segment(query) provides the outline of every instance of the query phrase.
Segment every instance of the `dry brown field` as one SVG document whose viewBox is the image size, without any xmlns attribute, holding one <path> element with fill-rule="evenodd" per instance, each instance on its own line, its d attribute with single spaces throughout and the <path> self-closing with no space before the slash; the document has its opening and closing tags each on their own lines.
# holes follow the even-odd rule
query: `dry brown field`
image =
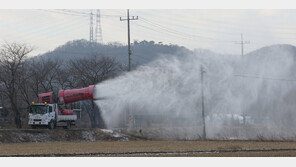
<svg viewBox="0 0 296 167">
<path fill-rule="evenodd" d="M 291 150 L 260 151 L 238 152 L 227 152 L 205 153 L 179 153 L 147 155 L 143 154 L 135 155 L 111 154 L 113 155 L 91 155 L 94 156 L 260 156 L 296 156 L 296 142 L 292 141 L 273 142 L 271 141 L 103 141 L 99 142 L 50 142 L 20 143 L 0 144 L 0 155 L 18 155 L 41 154 L 70 154 L 77 153 L 75 154 L 86 153 L 116 153 L 139 152 L 177 152 L 196 151 L 231 150 L 235 151 L 240 150 L 272 149 L 295 149 Z"/>
</svg>

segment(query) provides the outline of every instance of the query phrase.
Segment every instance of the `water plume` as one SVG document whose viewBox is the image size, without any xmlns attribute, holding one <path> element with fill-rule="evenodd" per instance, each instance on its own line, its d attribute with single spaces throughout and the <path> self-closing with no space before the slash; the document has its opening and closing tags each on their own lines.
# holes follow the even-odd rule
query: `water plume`
<svg viewBox="0 0 296 167">
<path fill-rule="evenodd" d="M 128 127 L 130 129 L 143 129 L 143 133 L 150 137 L 168 139 L 199 139 L 202 134 L 201 95 L 201 78 L 200 67 L 203 66 L 205 70 L 203 87 L 204 91 L 207 139 L 255 139 L 280 140 L 287 139 L 294 140 L 296 136 L 295 121 L 296 115 L 295 108 L 296 90 L 294 77 L 296 48 L 289 45 L 274 45 L 257 50 L 242 57 L 237 55 L 223 55 L 203 50 L 197 50 L 192 54 L 180 56 L 168 55 L 163 55 L 158 59 L 146 65 L 141 66 L 130 72 L 96 85 L 96 97 L 109 97 L 105 100 L 99 100 L 95 102 L 102 108 L 102 115 L 108 128 Z"/>
</svg>

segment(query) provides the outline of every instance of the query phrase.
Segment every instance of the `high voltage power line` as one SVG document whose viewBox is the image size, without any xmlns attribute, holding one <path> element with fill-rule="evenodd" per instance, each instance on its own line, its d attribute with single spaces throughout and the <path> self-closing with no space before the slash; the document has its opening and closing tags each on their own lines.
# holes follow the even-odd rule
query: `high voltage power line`
<svg viewBox="0 0 296 167">
<path fill-rule="evenodd" d="M 184 36 L 179 34 L 172 33 L 167 31 L 157 30 L 159 29 L 154 29 L 151 27 L 146 26 L 136 23 L 134 24 L 136 25 L 143 28 L 156 32 L 160 34 L 166 34 L 170 36 L 173 36 L 177 38 L 181 38 L 187 40 L 191 40 L 195 41 L 197 40 L 195 37 L 195 39 L 191 37 Z"/>
<path fill-rule="evenodd" d="M 233 42 L 231 41 L 221 40 L 216 38 L 208 37 L 203 36 L 194 34 L 190 34 L 169 28 L 165 26 L 161 25 L 158 23 L 149 21 L 149 20 L 142 18 L 141 19 L 142 21 L 147 23 L 148 24 L 153 25 L 151 26 L 157 27 L 165 31 L 176 34 L 183 35 L 189 37 L 204 38 L 202 39 L 212 40 L 224 42 Z"/>
<path fill-rule="evenodd" d="M 45 11 L 53 12 L 57 13 L 66 14 L 73 15 L 84 16 L 88 17 L 88 13 L 86 12 L 77 11 L 71 10 L 42 10 Z M 101 15 L 104 16 L 108 16 L 117 17 L 121 15 Z M 145 19 L 144 17 L 143 19 Z M 223 33 L 222 31 L 221 33 Z M 207 36 L 206 38 L 208 38 Z M 151 20 L 150 21 L 151 23 Z"/>
<path fill-rule="evenodd" d="M 220 41 L 223 42 L 234 42 L 232 41 L 227 41 L 214 38 L 210 37 L 203 36 L 194 34 L 190 34 L 174 30 L 173 30 L 170 28 L 168 28 L 155 22 L 141 17 L 141 21 L 145 22 L 151 26 L 152 24 L 152 26 L 162 30 L 168 32 L 172 34 L 174 33 L 179 35 L 186 36 L 186 38 L 190 38 L 190 40 L 197 40 L 192 38 L 195 38 L 193 37 L 201 38 L 209 40 L 212 40 L 216 42 Z M 68 10 L 62 10 L 54 11 L 50 10 L 51 12 L 55 12 L 63 14 L 77 15 L 82 16 L 87 16 L 88 13 L 84 12 Z M 121 15 L 109 15 L 107 16 L 111 16 L 116 17 Z M 218 33 L 222 33 L 224 32 L 220 32 Z M 142 27 L 144 26 L 142 25 L 141 25 Z M 229 33 L 224 33 L 227 34 Z M 104 16 L 103 14 L 102 16 Z"/>
<path fill-rule="evenodd" d="M 74 29 L 77 29 L 77 25 L 81 25 L 83 24 L 79 24 L 80 20 L 76 20 L 74 23 L 75 19 L 70 22 L 70 24 L 65 24 L 65 20 L 69 20 L 68 19 L 64 19 L 60 22 L 58 22 L 50 23 L 50 25 L 44 28 L 39 29 L 37 30 L 31 29 L 31 31 L 24 32 L 23 31 L 21 35 L 18 35 L 18 38 L 21 38 L 28 37 L 24 39 L 34 39 L 34 36 L 37 36 L 37 34 L 39 34 L 38 37 L 40 38 L 41 37 L 40 34 L 48 34 L 48 31 L 52 29 L 52 28 L 56 28 L 59 27 L 53 33 L 64 31 L 65 31 L 64 27 L 65 28 L 67 28 L 66 30 Z M 76 27 L 73 26 L 73 27 L 70 25 L 76 25 Z M 52 37 L 58 37 L 53 35 L 52 35 Z M 49 40 L 48 37 L 47 38 L 46 36 L 47 40 Z"/>
<path fill-rule="evenodd" d="M 199 42 L 206 38 L 207 38 L 206 40 L 209 40 L 213 42 L 226 43 L 224 42 L 229 43 L 233 43 L 233 41 L 222 41 L 218 39 L 214 39 L 214 38 L 209 39 L 207 37 L 203 37 L 202 39 L 198 38 L 194 38 L 194 36 L 192 35 L 184 34 L 181 32 L 176 33 L 169 30 L 157 27 L 157 26 L 153 28 L 151 27 L 136 23 L 137 26 L 150 30 L 156 32 L 160 34 L 166 34 L 170 36 L 168 37 L 175 37 L 181 39 L 193 41 L 199 41 Z M 158 29 L 153 29 L 156 28 Z M 173 43 L 175 42 L 170 42 Z"/>
<path fill-rule="evenodd" d="M 200 28 L 201 27 L 197 28 L 199 27 L 190 27 L 185 25 L 181 21 L 182 20 L 178 21 L 175 20 L 171 21 L 165 20 L 161 22 L 166 24 L 173 25 L 176 27 L 180 27 L 182 28 L 196 30 L 200 30 Z M 206 27 L 207 32 L 208 31 L 210 30 L 212 32 L 221 34 L 234 35 L 238 35 L 238 33 L 232 33 L 221 31 L 217 31 L 217 29 L 213 30 L 215 29 L 212 29 L 212 27 Z M 149 15 L 149 19 L 148 20 L 145 16 L 143 19 L 147 21 L 149 21 L 153 23 L 153 22 L 157 24 L 156 21 L 154 21 Z M 177 23 L 181 23 L 182 25 L 177 24 Z M 200 25 L 200 22 L 198 22 L 198 25 Z M 203 30 L 201 30 L 201 31 L 205 31 Z"/>
<path fill-rule="evenodd" d="M 49 12 L 59 14 L 69 15 L 74 16 L 81 16 L 86 17 L 86 15 L 82 14 L 84 15 L 80 14 L 74 13 L 65 12 L 61 10 L 54 10 L 42 9 L 38 9 L 42 11 Z"/>
<path fill-rule="evenodd" d="M 174 19 L 173 19 L 166 17 L 162 17 L 165 16 L 169 16 L 167 15 L 157 15 L 159 16 L 155 19 L 159 20 L 159 18 L 167 18 L 163 20 L 162 19 L 162 23 L 170 24 L 170 25 L 174 24 L 176 26 L 184 28 L 188 28 L 194 30 L 199 30 L 199 28 L 194 28 L 186 26 L 184 26 L 184 19 L 186 19 L 182 17 L 182 19 L 178 19 L 178 17 L 174 17 Z M 237 30 L 239 32 L 235 33 L 233 33 L 218 31 L 211 28 L 213 27 L 208 27 L 209 20 L 207 18 L 206 23 L 208 23 L 203 25 L 207 25 L 206 30 L 200 30 L 203 31 L 210 31 L 214 33 L 216 33 L 228 35 L 232 35 L 232 34 L 236 36 L 237 35 L 241 33 L 241 32 L 241 28 L 237 27 L 235 28 L 237 29 L 239 28 L 240 30 Z M 216 20 L 212 20 L 210 21 L 216 24 L 220 24 L 225 25 L 229 28 L 227 29 L 234 29 L 233 24 L 228 24 L 224 22 L 226 21 Z M 249 36 L 252 36 L 256 38 L 260 38 L 260 39 L 265 37 L 267 36 L 261 33 L 257 34 L 257 32 L 256 31 L 256 35 L 252 34 L 249 34 Z M 281 37 L 277 37 L 277 38 L 282 39 L 295 39 L 293 38 Z M 149 18 L 149 20 L 152 21 L 150 18 L 154 18 L 153 15 L 150 15 Z M 177 25 L 173 23 L 180 23 L 183 25 Z M 200 25 L 202 20 L 199 20 L 198 25 Z M 249 28 L 253 28 L 255 27 L 249 26 L 248 25 L 248 30 Z M 285 33 L 275 33 L 278 34 L 287 34 Z M 256 27 L 256 30 L 258 30 L 258 27 Z M 265 30 L 261 29 L 265 32 L 267 31 Z M 220 25 L 219 27 L 221 27 Z M 259 28 L 261 28 L 260 26 Z"/>
<path fill-rule="evenodd" d="M 63 10 L 44 10 L 44 11 L 56 13 L 63 14 L 71 15 L 75 16 L 90 17 L 90 26 L 89 24 L 90 29 L 89 34 L 89 41 L 92 42 L 98 42 L 98 41 L 102 43 L 103 41 L 102 31 L 101 24 L 101 16 L 110 16 L 117 17 L 117 15 L 101 15 L 100 10 L 96 10 L 96 13 L 93 13 L 92 9 L 90 13 L 84 12 L 75 11 L 62 9 Z M 95 33 L 94 31 L 95 29 Z"/>
<path fill-rule="evenodd" d="M 197 39 L 195 38 L 194 40 L 194 38 L 182 35 L 173 33 L 172 32 L 161 29 L 160 30 L 158 29 L 154 29 L 151 27 L 146 26 L 136 23 L 137 26 L 150 30 L 156 32 L 160 34 L 166 34 L 170 36 L 176 37 L 177 38 L 181 38 L 187 40 L 192 40 L 196 41 Z"/>
<path fill-rule="evenodd" d="M 185 25 L 184 24 L 180 25 L 175 24 L 174 28 L 168 26 L 161 21 L 159 20 L 155 21 L 145 17 L 141 17 L 141 19 L 139 19 L 140 23 L 135 23 L 136 26 L 149 30 L 153 31 L 157 33 L 162 34 L 162 36 L 158 36 L 158 38 L 163 37 L 168 38 L 175 37 L 180 39 L 196 41 L 200 41 L 207 40 L 213 42 L 229 43 L 233 43 L 233 41 L 224 40 L 213 37 L 209 37 L 209 36 L 192 33 L 185 31 L 182 30 L 185 28 L 194 30 L 198 30 L 198 26 L 197 28 L 192 27 L 192 28 Z M 51 12 L 59 14 L 63 14 L 71 16 L 81 16 L 81 18 L 85 18 L 86 19 L 90 17 L 89 15 L 91 15 L 86 11 L 82 11 L 62 9 L 58 10 L 44 10 L 40 10 L 46 12 Z M 20 36 L 28 36 L 27 40 L 28 39 L 33 37 L 28 35 L 29 33 L 34 35 L 34 34 L 38 33 L 47 34 L 48 31 L 50 31 L 50 28 L 55 28 L 55 26 L 49 25 L 49 26 L 36 31 L 35 30 L 28 32 L 30 33 L 25 32 Z M 71 30 L 77 28 L 77 26 L 73 27 L 73 28 L 68 25 L 70 24 L 57 24 L 53 23 L 53 25 L 58 25 L 61 27 L 71 29 Z M 101 16 L 112 17 L 117 18 L 115 17 L 123 16 L 120 14 L 108 14 L 110 15 L 103 14 L 99 15 Z M 231 35 L 232 33 L 224 32 L 213 29 L 211 31 L 214 33 L 224 34 Z M 181 20 L 177 18 L 173 20 L 169 20 L 173 23 L 182 23 Z M 61 30 L 54 30 L 60 32 L 64 30 L 60 28 L 56 28 Z M 114 28 L 118 29 L 118 33 L 120 30 L 120 28 L 115 26 Z M 82 24 L 76 24 L 82 27 L 84 23 L 80 23 Z M 79 23 L 79 20 L 72 19 L 78 23 Z M 97 36 L 95 35 L 92 37 L 94 38 Z M 95 13 L 91 14 L 95 16 Z M 69 23 L 72 25 L 77 25 L 73 24 Z M 236 34 L 234 32 L 233 35 Z M 57 38 L 59 37 L 55 37 L 53 38 Z M 82 22 L 85 20 L 81 21 Z"/>
<path fill-rule="evenodd" d="M 69 10 L 52 10 L 42 9 L 38 9 L 42 11 L 55 13 L 60 14 L 70 15 L 74 16 L 89 17 L 90 13 L 85 12 L 81 12 Z M 102 17 L 119 17 L 122 15 L 113 15 L 101 14 Z M 95 13 L 91 14 L 94 15 L 95 15 Z"/>
<path fill-rule="evenodd" d="M 190 18 L 189 22 L 190 21 L 193 19 L 197 19 L 193 16 L 195 15 L 186 15 L 186 17 L 175 17 L 172 19 L 171 15 L 163 14 L 158 14 L 157 12 L 157 17 L 153 17 L 153 13 L 150 12 L 149 14 L 149 18 L 155 18 L 156 20 L 160 20 L 158 19 L 163 18 L 162 22 L 171 23 L 175 22 L 179 22 L 180 23 L 185 21 L 186 23 L 186 18 Z M 226 22 L 224 18 L 224 20 L 218 19 L 208 18 L 205 20 L 203 20 L 199 18 L 198 22 L 199 26 L 203 21 L 206 21 L 202 23 L 207 23 L 203 25 L 208 25 L 209 22 L 217 24 L 219 24 L 219 27 L 221 27 L 221 25 L 224 25 L 228 27 L 229 28 L 234 28 L 234 25 L 235 24 L 239 23 L 237 22 L 229 21 L 228 19 Z M 270 28 L 274 28 L 287 29 L 287 28 L 280 27 L 276 25 L 271 25 L 274 26 Z M 254 25 L 256 26 L 258 25 L 257 24 L 252 25 L 248 25 L 248 28 L 254 28 L 254 26 Z M 247 23 L 251 23 L 247 20 L 244 22 L 244 26 Z M 290 29 L 294 30 L 296 27 L 290 27 Z M 264 31 L 266 31 L 267 30 L 263 28 L 261 29 Z M 259 29 L 257 28 L 261 28 L 261 27 L 256 27 L 257 31 Z M 239 27 L 235 27 L 236 28 L 242 29 Z M 237 31 L 240 32 L 241 30 Z M 148 14 L 147 11 L 146 14 Z M 241 19 L 240 20 L 241 22 Z M 232 27 L 229 27 L 230 26 Z"/>
<path fill-rule="evenodd" d="M 254 78 L 268 80 L 282 81 L 289 82 L 296 82 L 296 79 L 292 79 L 280 78 L 264 77 L 264 76 L 248 75 L 244 74 L 232 74 L 233 76 L 238 77 L 250 78 Z"/>
</svg>

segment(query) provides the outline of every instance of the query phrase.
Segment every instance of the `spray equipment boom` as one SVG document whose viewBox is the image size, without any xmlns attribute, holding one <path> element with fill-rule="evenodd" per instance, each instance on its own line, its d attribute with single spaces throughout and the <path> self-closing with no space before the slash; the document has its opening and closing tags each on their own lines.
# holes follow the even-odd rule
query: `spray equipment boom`
<svg viewBox="0 0 296 167">
<path fill-rule="evenodd" d="M 76 89 L 63 90 L 59 90 L 58 93 L 54 92 L 51 92 L 39 94 L 39 102 L 42 103 L 46 103 L 44 102 L 51 104 L 56 103 L 65 104 L 79 101 L 84 100 L 94 100 L 94 96 L 93 94 L 95 85 L 91 85 L 89 86 L 84 88 Z"/>
<path fill-rule="evenodd" d="M 87 99 L 93 100 L 94 85 L 91 85 L 91 86 L 84 88 L 78 89 L 64 90 L 60 90 L 59 93 L 59 102 L 61 103 L 65 103 L 65 104 L 82 100 L 89 100 Z"/>
</svg>

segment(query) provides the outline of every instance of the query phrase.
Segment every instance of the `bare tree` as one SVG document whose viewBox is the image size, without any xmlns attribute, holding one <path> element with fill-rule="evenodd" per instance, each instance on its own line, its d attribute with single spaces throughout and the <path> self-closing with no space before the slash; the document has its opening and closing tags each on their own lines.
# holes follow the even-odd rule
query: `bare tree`
<svg viewBox="0 0 296 167">
<path fill-rule="evenodd" d="M 58 67 L 54 70 L 56 74 L 56 76 L 55 81 L 57 85 L 58 83 L 59 88 L 64 89 L 66 89 L 71 88 L 70 84 L 69 79 L 71 76 L 71 72 L 64 68 L 60 66 L 56 66 Z"/>
<path fill-rule="evenodd" d="M 116 75 L 119 69 L 118 70 L 118 65 L 116 61 L 114 59 L 97 55 L 93 55 L 89 58 L 77 59 L 70 62 L 69 67 L 68 65 L 69 74 L 71 74 L 69 79 L 69 83 L 70 87 L 74 88 L 79 87 L 86 87 L 90 85 L 94 85 Z M 89 116 L 91 122 L 91 126 L 94 127 L 104 127 L 104 123 L 100 113 L 100 108 L 90 101 L 84 101 L 83 104 Z"/>
<path fill-rule="evenodd" d="M 20 97 L 22 97 L 22 99 L 27 105 L 31 105 L 29 104 L 31 103 L 33 98 L 32 91 L 30 91 L 30 88 L 31 84 L 30 79 L 31 75 L 29 70 L 27 66 L 28 65 L 24 66 L 22 72 L 23 70 L 23 73 L 18 79 L 20 93 Z"/>
<path fill-rule="evenodd" d="M 87 58 L 72 60 L 70 63 L 68 68 L 72 75 L 71 80 L 71 85 L 74 87 L 85 87 L 91 85 L 96 84 L 111 77 L 115 76 L 117 71 L 118 71 L 118 65 L 116 61 L 114 59 L 97 55 L 93 55 L 89 58 Z"/>
<path fill-rule="evenodd" d="M 21 122 L 21 115 L 18 104 L 20 100 L 19 95 L 20 90 L 19 87 L 20 83 L 20 79 L 24 74 L 25 59 L 32 50 L 32 48 L 24 44 L 13 43 L 9 44 L 10 43 L 4 43 L 0 51 L 0 81 L 3 86 L 4 90 L 4 95 L 9 98 L 11 108 L 14 114 L 14 120 L 17 128 L 21 128 L 22 127 Z"/>
<path fill-rule="evenodd" d="M 27 85 L 28 85 L 28 88 L 32 95 L 30 96 L 35 96 L 33 97 L 38 98 L 38 94 L 45 92 L 53 91 L 54 90 L 61 86 L 60 85 L 59 81 L 58 81 L 60 73 L 61 63 L 58 61 L 54 61 L 47 59 L 42 58 L 38 59 L 34 59 L 27 61 L 27 75 L 29 79 L 23 85 L 23 87 Z M 24 93 L 26 89 L 27 88 L 24 88 Z"/>
</svg>

